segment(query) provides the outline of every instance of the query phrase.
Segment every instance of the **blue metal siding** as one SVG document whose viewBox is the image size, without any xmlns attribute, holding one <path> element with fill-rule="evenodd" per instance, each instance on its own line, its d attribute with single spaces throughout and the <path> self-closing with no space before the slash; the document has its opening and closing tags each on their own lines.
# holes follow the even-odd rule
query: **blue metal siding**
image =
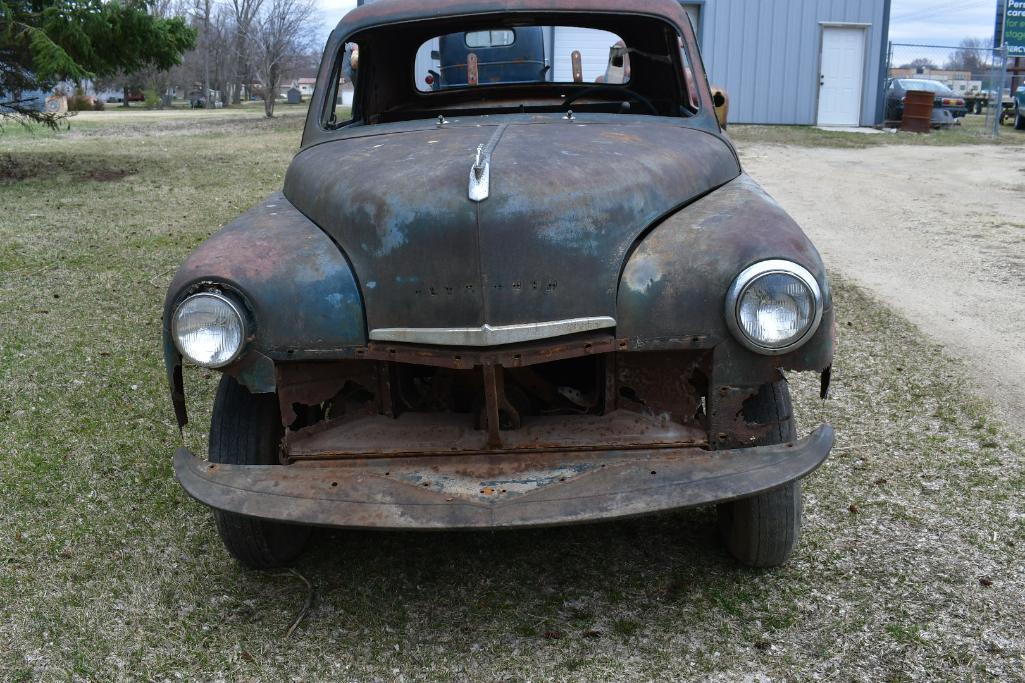
<svg viewBox="0 0 1025 683">
<path fill-rule="evenodd" d="M 730 120 L 739 123 L 791 124 L 814 125 L 817 118 L 820 50 L 823 23 L 866 24 L 866 56 L 863 74 L 862 125 L 876 123 L 882 55 L 884 51 L 888 0 L 707 0 L 702 7 L 702 44 L 704 60 L 711 82 L 726 89 L 731 99 Z"/>
</svg>

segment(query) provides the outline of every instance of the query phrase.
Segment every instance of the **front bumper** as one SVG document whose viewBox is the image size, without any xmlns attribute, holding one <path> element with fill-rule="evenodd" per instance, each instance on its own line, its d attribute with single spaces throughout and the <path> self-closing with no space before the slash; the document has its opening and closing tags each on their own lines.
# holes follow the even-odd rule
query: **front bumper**
<svg viewBox="0 0 1025 683">
<path fill-rule="evenodd" d="M 200 459 L 182 447 L 173 456 L 176 478 L 190 495 L 210 507 L 251 517 L 307 525 L 354 528 L 405 529 L 484 529 L 549 526 L 617 519 L 742 498 L 778 487 L 810 474 L 824 462 L 834 442 L 834 430 L 824 424 L 803 439 L 787 444 L 716 451 L 688 448 L 594 452 L 540 452 L 509 455 L 473 455 L 377 458 L 256 466 L 214 464 Z"/>
</svg>

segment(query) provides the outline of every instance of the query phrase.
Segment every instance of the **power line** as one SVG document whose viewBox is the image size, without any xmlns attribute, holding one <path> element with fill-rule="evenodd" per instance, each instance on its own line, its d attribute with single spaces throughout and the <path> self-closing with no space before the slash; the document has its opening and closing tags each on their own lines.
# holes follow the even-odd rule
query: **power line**
<svg viewBox="0 0 1025 683">
<path fill-rule="evenodd" d="M 975 0 L 975 2 L 967 2 L 963 0 L 952 0 L 949 2 L 932 6 L 919 10 L 914 10 L 901 14 L 895 14 L 891 19 L 897 21 L 903 21 L 928 19 L 944 15 L 953 15 L 976 11 L 993 5 L 992 0 Z"/>
</svg>

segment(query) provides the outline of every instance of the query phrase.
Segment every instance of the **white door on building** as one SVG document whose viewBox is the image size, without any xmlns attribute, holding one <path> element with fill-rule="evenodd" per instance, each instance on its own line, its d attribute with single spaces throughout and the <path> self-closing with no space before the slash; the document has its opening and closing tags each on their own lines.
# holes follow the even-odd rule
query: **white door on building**
<svg viewBox="0 0 1025 683">
<path fill-rule="evenodd" d="M 856 126 L 860 124 L 863 90 L 863 74 L 865 66 L 865 30 L 861 28 L 833 27 L 824 27 L 823 31 L 819 95 L 818 126 Z"/>
</svg>

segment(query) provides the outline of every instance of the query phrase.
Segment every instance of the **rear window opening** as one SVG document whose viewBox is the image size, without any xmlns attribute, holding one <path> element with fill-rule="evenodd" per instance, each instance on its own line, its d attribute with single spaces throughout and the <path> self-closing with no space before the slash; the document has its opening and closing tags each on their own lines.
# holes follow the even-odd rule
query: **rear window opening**
<svg viewBox="0 0 1025 683">
<path fill-rule="evenodd" d="M 421 93 L 485 85 L 539 84 L 550 83 L 627 84 L 630 80 L 630 51 L 625 42 L 618 34 L 603 30 L 570 26 L 524 26 L 513 28 L 448 33 L 434 37 L 420 45 L 416 55 L 414 69 L 414 84 Z"/>
<path fill-rule="evenodd" d="M 515 44 L 515 31 L 508 29 L 501 29 L 499 30 L 466 32 L 464 41 L 467 48 L 473 49 L 478 48 L 505 47 Z"/>
</svg>

